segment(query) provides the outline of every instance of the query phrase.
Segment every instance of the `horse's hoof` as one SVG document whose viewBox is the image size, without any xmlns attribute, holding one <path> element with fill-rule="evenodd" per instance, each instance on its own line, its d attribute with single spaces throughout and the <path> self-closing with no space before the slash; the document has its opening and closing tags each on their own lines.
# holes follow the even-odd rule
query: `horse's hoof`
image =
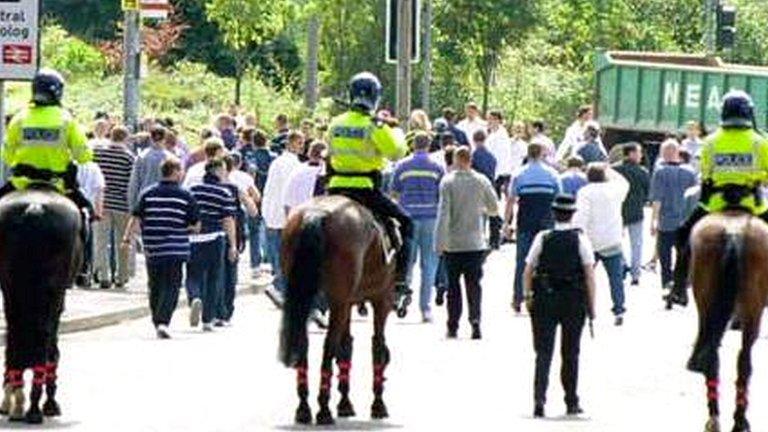
<svg viewBox="0 0 768 432">
<path fill-rule="evenodd" d="M 719 419 L 715 418 L 710 418 L 706 424 L 705 427 L 705 432 L 721 432 L 720 424 L 719 423 Z"/>
<path fill-rule="evenodd" d="M 43 421 L 43 414 L 39 407 L 33 406 L 29 410 L 26 414 L 24 420 L 28 424 L 41 424 Z"/>
<path fill-rule="evenodd" d="M 371 418 L 375 420 L 384 419 L 389 417 L 389 416 L 385 403 L 380 399 L 376 399 L 373 403 L 371 410 Z"/>
<path fill-rule="evenodd" d="M 42 409 L 44 416 L 49 417 L 57 417 L 62 415 L 61 410 L 59 404 L 55 400 L 51 399 L 47 399 L 44 404 Z"/>
<path fill-rule="evenodd" d="M 732 432 L 750 432 L 751 430 L 750 425 L 746 418 L 741 418 L 743 419 L 737 419 L 735 422 Z"/>
<path fill-rule="evenodd" d="M 345 397 L 339 403 L 337 407 L 337 413 L 338 417 L 343 418 L 355 417 L 356 415 L 354 408 L 350 400 Z"/>
<path fill-rule="evenodd" d="M 335 424 L 332 414 L 329 409 L 326 407 L 320 410 L 317 414 L 316 419 L 316 424 L 323 426 L 331 425 Z"/>
<path fill-rule="evenodd" d="M 22 388 L 18 388 L 11 391 L 9 398 L 9 408 L 8 417 L 10 421 L 15 422 L 20 422 L 25 420 L 25 397 L 24 392 Z"/>
<path fill-rule="evenodd" d="M 295 424 L 307 425 L 312 423 L 312 415 L 311 410 L 307 402 L 302 402 L 297 409 L 295 415 Z"/>
</svg>

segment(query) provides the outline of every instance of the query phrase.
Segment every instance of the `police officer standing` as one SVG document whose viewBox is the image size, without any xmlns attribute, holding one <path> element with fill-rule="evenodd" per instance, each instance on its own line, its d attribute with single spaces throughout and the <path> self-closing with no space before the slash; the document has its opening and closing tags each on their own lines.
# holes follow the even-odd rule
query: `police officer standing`
<svg viewBox="0 0 768 432">
<path fill-rule="evenodd" d="M 72 117 L 61 105 L 65 83 L 59 72 L 43 68 L 34 77 L 32 83 L 32 104 L 13 118 L 8 128 L 3 158 L 5 162 L 12 170 L 12 178 L 0 191 L 0 197 L 14 190 L 22 190 L 37 182 L 50 183 L 66 194 L 79 208 L 91 210 L 91 204 L 83 195 L 77 184 L 77 167 L 74 162 L 82 164 L 92 160 L 92 152 L 87 146 L 87 138 Z"/>
<path fill-rule="evenodd" d="M 699 205 L 684 224 L 678 230 L 678 250 L 684 251 L 676 262 L 674 287 L 667 300 L 669 304 L 687 305 L 687 288 L 690 253 L 688 246 L 690 234 L 695 224 L 710 212 L 720 212 L 730 208 L 744 209 L 768 222 L 768 205 L 761 195 L 760 187 L 768 178 L 768 139 L 759 133 L 756 128 L 754 103 L 748 94 L 737 89 L 725 95 L 721 115 L 721 127 L 706 139 L 701 151 L 701 196 Z"/>
<path fill-rule="evenodd" d="M 594 253 L 588 238 L 570 223 L 576 208 L 573 196 L 561 194 L 553 200 L 552 208 L 555 219 L 555 228 L 537 233 L 526 260 L 524 275 L 524 285 L 526 296 L 526 307 L 531 315 L 536 361 L 534 387 L 534 417 L 544 417 L 544 409 L 557 327 L 561 326 L 562 361 L 561 380 L 563 384 L 568 415 L 577 415 L 582 413 L 577 392 L 579 354 L 581 337 L 586 317 L 594 319 Z"/>
<path fill-rule="evenodd" d="M 397 276 L 396 283 L 398 316 L 403 317 L 411 300 L 411 292 L 406 281 L 413 234 L 412 222 L 408 215 L 393 201 L 381 191 L 381 172 L 386 166 L 387 160 L 398 160 L 406 154 L 407 148 L 404 140 L 397 137 L 392 128 L 380 119 L 374 118 L 374 114 L 378 108 L 382 93 L 382 86 L 377 77 L 365 71 L 353 77 L 349 86 L 350 110 L 332 120 L 330 127 L 329 176 L 328 193 L 342 195 L 354 200 L 367 208 L 379 217 L 396 219 L 399 223 L 403 246 L 397 253 Z"/>
</svg>

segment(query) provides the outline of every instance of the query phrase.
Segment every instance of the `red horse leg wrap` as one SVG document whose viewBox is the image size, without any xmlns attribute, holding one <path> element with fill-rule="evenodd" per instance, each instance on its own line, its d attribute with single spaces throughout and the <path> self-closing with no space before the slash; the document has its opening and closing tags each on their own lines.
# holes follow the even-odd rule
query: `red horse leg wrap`
<svg viewBox="0 0 768 432">
<path fill-rule="evenodd" d="M 58 367 L 57 363 L 53 362 L 50 362 L 45 364 L 46 372 L 46 383 L 49 384 L 55 383 L 57 380 L 57 367 Z"/>
<path fill-rule="evenodd" d="M 375 391 L 380 392 L 383 388 L 384 383 L 386 379 L 384 376 L 384 372 L 387 364 L 374 364 L 373 371 L 373 386 Z"/>
<path fill-rule="evenodd" d="M 718 392 L 719 384 L 719 380 L 715 379 L 711 379 L 706 381 L 707 391 L 707 399 L 710 401 L 717 401 L 719 397 L 719 390 Z"/>
<path fill-rule="evenodd" d="M 40 365 L 33 367 L 33 382 L 32 380 L 34 386 L 42 386 L 46 381 L 46 377 L 47 369 L 45 365 Z"/>
<path fill-rule="evenodd" d="M 736 400 L 736 405 L 741 408 L 746 408 L 748 404 L 748 391 L 745 385 L 737 385 Z"/>
<path fill-rule="evenodd" d="M 23 370 L 19 369 L 7 369 L 5 376 L 6 383 L 13 388 L 23 387 L 24 383 L 23 378 Z"/>
<path fill-rule="evenodd" d="M 321 373 L 320 390 L 323 392 L 330 392 L 332 375 L 332 371 L 328 370 L 322 370 Z"/>
<path fill-rule="evenodd" d="M 300 386 L 308 386 L 307 367 L 305 366 L 298 366 L 297 368 L 296 366 L 297 380 L 297 384 Z"/>
<path fill-rule="evenodd" d="M 339 383 L 348 383 L 350 378 L 351 362 L 347 361 L 339 361 L 338 364 L 339 371 L 338 376 Z"/>
</svg>

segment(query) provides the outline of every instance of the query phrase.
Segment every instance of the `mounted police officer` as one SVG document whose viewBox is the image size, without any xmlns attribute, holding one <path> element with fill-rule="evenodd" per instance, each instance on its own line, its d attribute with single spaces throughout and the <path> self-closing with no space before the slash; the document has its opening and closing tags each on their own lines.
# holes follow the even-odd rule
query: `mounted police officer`
<svg viewBox="0 0 768 432">
<path fill-rule="evenodd" d="M 52 185 L 72 199 L 79 208 L 91 210 L 91 205 L 81 192 L 77 184 L 77 167 L 73 162 L 84 163 L 89 162 L 93 156 L 91 151 L 87 146 L 87 138 L 69 113 L 61 105 L 65 84 L 63 78 L 58 72 L 42 68 L 34 77 L 32 83 L 32 100 L 30 106 L 15 116 L 8 127 L 3 160 L 13 170 L 10 180 L 0 191 L 0 197 L 15 190 L 23 190 L 36 183 L 44 183 Z"/>
<path fill-rule="evenodd" d="M 679 250 L 684 251 L 676 266 L 674 287 L 667 300 L 669 304 L 687 305 L 688 299 L 687 292 L 690 252 L 688 245 L 691 232 L 695 224 L 710 212 L 719 212 L 730 209 L 743 209 L 768 222 L 768 203 L 762 198 L 760 187 L 768 178 L 768 140 L 757 131 L 754 105 L 750 96 L 742 91 L 732 91 L 725 95 L 721 115 L 721 127 L 706 139 L 701 151 L 701 173 L 702 181 L 700 204 L 678 231 Z"/>
<path fill-rule="evenodd" d="M 579 354 L 581 338 L 586 316 L 591 322 L 594 317 L 594 251 L 587 237 L 570 223 L 576 209 L 575 200 L 571 195 L 561 194 L 556 197 L 552 204 L 555 221 L 555 229 L 542 231 L 536 235 L 526 260 L 524 279 L 527 309 L 531 315 L 536 361 L 534 387 L 534 417 L 544 417 L 544 409 L 557 328 L 561 327 L 562 364 L 561 377 L 565 393 L 565 401 L 568 415 L 577 415 L 582 413 L 577 392 Z"/>
<path fill-rule="evenodd" d="M 403 157 L 407 150 L 404 140 L 398 138 L 389 126 L 374 116 L 381 100 L 382 86 L 377 77 L 370 73 L 364 72 L 353 77 L 349 85 L 350 110 L 332 120 L 330 127 L 329 177 L 328 190 L 329 194 L 338 194 L 346 196 L 366 207 L 379 217 L 397 219 L 404 246 L 397 253 L 397 299 L 396 306 L 399 316 L 404 316 L 411 299 L 411 291 L 405 282 L 412 239 L 412 222 L 403 210 L 381 191 L 381 171 L 385 168 L 387 160 L 396 160 Z"/>
</svg>

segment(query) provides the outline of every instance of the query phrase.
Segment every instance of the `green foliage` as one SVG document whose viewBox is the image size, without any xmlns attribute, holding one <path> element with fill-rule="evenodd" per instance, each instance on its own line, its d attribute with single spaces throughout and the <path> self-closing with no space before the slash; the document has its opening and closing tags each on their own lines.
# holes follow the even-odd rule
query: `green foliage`
<svg viewBox="0 0 768 432">
<path fill-rule="evenodd" d="M 100 77 L 105 74 L 107 67 L 107 59 L 99 50 L 77 38 L 70 36 L 59 24 L 53 24 L 45 27 L 41 43 L 43 65 L 64 72 L 68 75 L 79 75 L 86 74 Z"/>
</svg>

